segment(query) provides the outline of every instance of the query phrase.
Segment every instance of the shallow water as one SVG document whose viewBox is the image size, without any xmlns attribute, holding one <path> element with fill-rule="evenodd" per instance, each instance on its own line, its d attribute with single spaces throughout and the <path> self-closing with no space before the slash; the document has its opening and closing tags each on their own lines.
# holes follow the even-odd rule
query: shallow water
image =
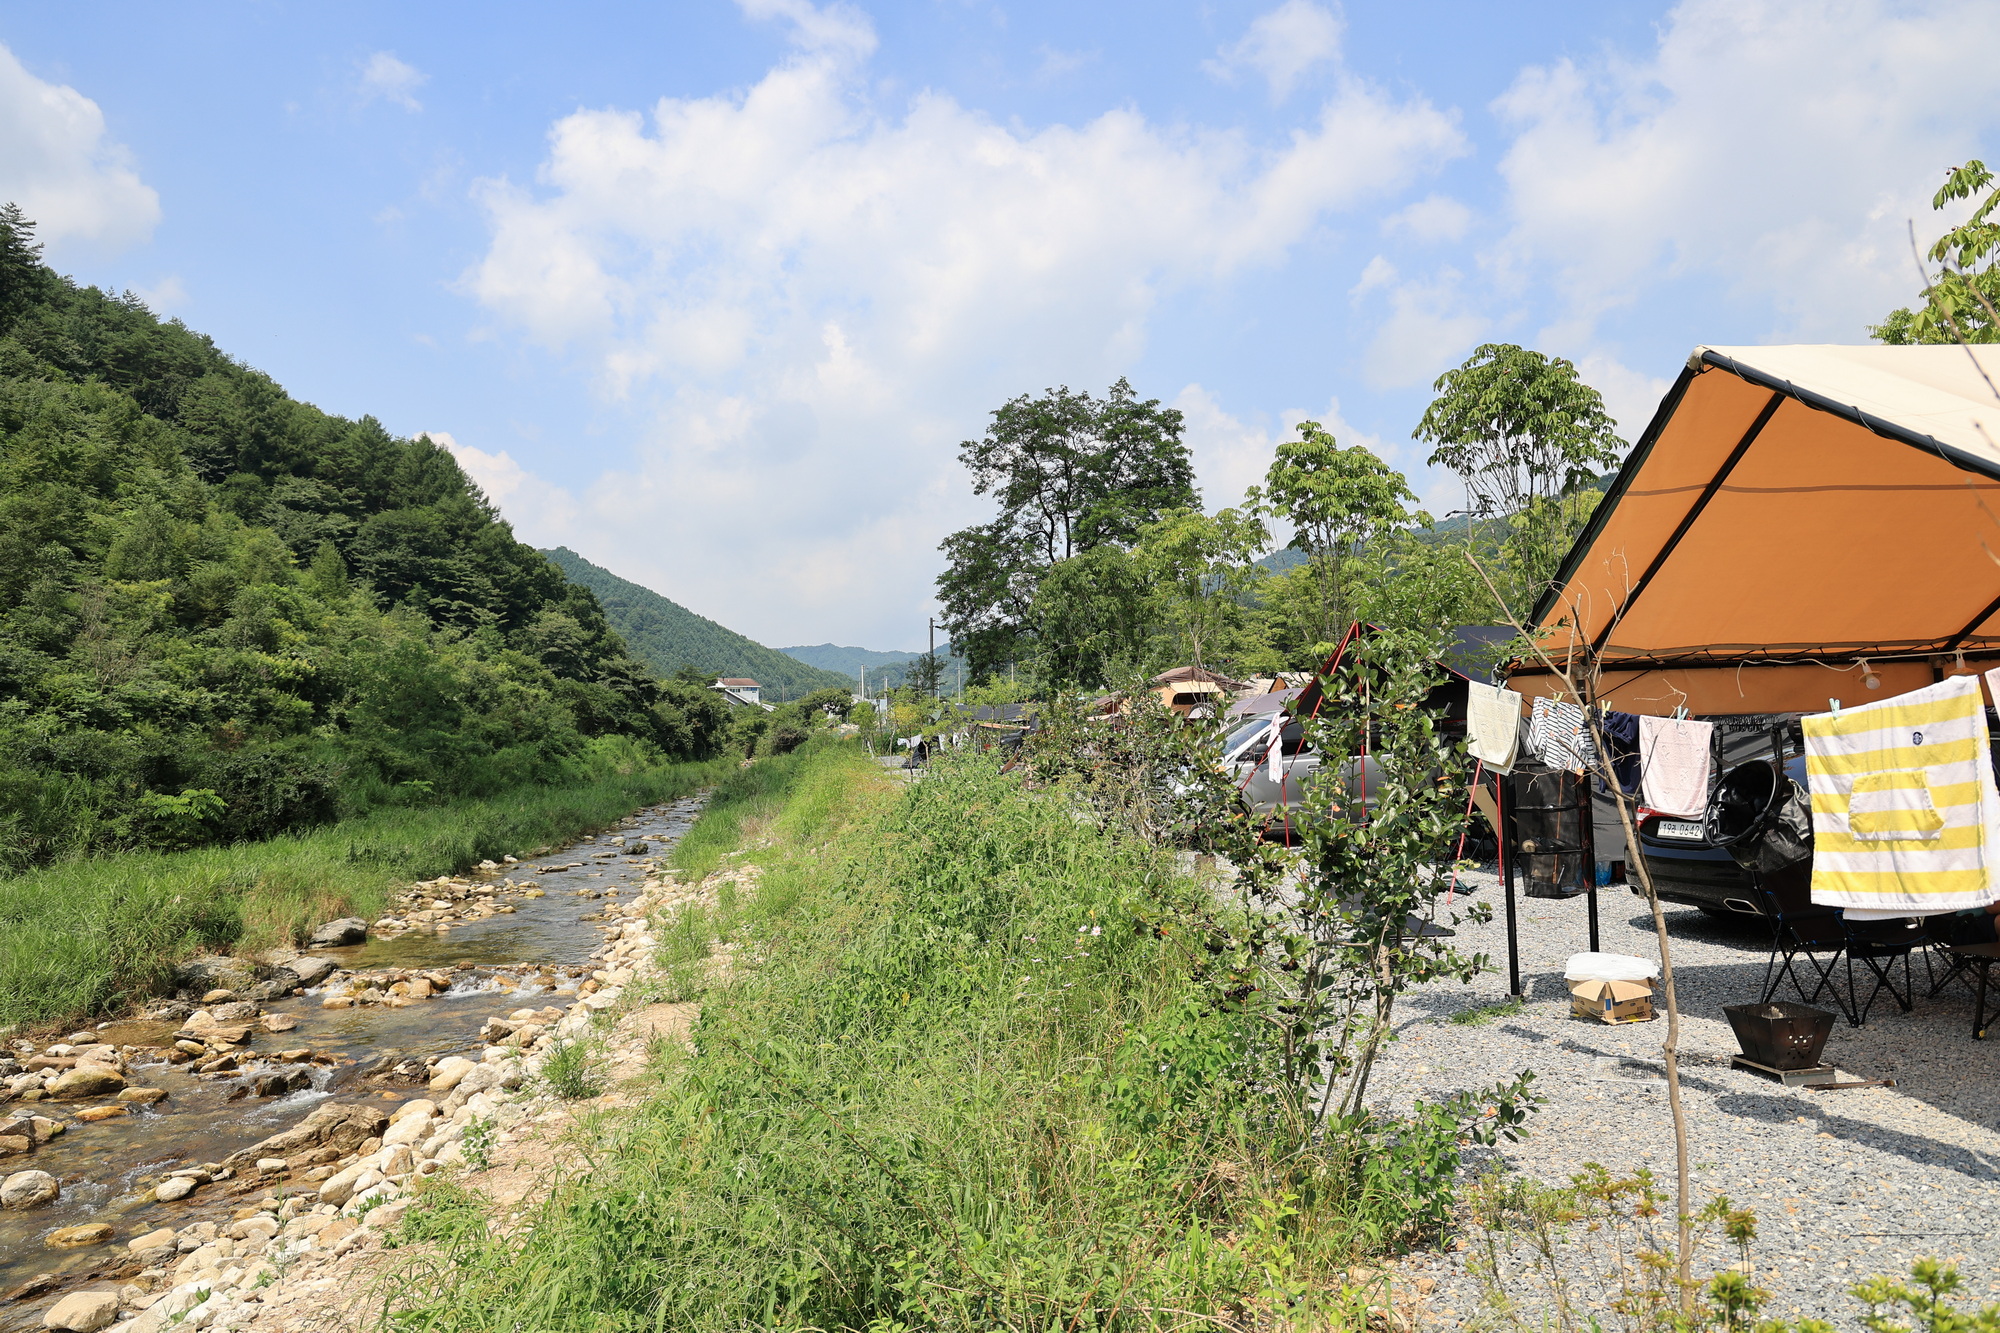
<svg viewBox="0 0 2000 1333">
<path fill-rule="evenodd" d="M 591 953 L 605 938 L 594 919 L 606 905 L 637 894 L 649 863 L 666 852 L 698 816 L 703 797 L 640 810 L 636 822 L 505 869 L 496 881 L 536 880 L 547 897 L 507 897 L 515 912 L 322 952 L 346 969 L 467 967 L 444 995 L 401 1008 L 377 1006 L 324 1010 L 317 993 L 267 1003 L 265 1011 L 296 1016 L 298 1027 L 277 1034 L 254 1030 L 240 1075 L 219 1081 L 192 1076 L 184 1066 L 133 1063 L 134 1083 L 168 1090 L 167 1100 L 112 1120 L 79 1124 L 27 1155 L 0 1160 L 0 1175 L 35 1168 L 58 1176 L 63 1192 L 55 1203 L 29 1212 L 0 1212 L 0 1296 L 44 1271 L 60 1274 L 66 1286 L 109 1271 L 126 1258 L 125 1242 L 154 1229 L 227 1218 L 233 1208 L 255 1202 L 265 1191 L 234 1192 L 238 1181 L 208 1185 L 178 1203 L 149 1200 L 150 1179 L 173 1169 L 221 1159 L 294 1124 L 327 1099 L 381 1098 L 385 1106 L 422 1094 L 422 1085 L 376 1085 L 362 1073 L 385 1054 L 421 1059 L 479 1047 L 477 1033 L 487 1018 L 513 1009 L 569 1002 Z M 302 1047 L 331 1060 L 311 1065 L 312 1087 L 263 1099 L 244 1091 L 258 1075 L 285 1067 L 253 1059 Z M 100 1039 L 123 1045 L 161 1045 L 180 1023 L 128 1019 L 100 1028 Z M 54 1229 L 88 1222 L 110 1222 L 118 1232 L 110 1243 L 80 1250 L 47 1249 L 43 1239 Z M 51 1295 L 0 1304 L 0 1333 L 38 1327 Z M 21 1111 L 63 1120 L 89 1101 L 0 1105 L 0 1118 Z M 620 834 L 650 843 L 647 856 L 598 856 Z"/>
</svg>

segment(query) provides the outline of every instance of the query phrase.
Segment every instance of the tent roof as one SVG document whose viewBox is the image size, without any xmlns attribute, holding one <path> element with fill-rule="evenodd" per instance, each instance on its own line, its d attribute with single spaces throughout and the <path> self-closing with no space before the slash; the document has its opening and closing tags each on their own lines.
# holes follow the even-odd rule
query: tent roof
<svg viewBox="0 0 2000 1333">
<path fill-rule="evenodd" d="M 1844 696 L 1861 700 L 1859 659 L 1870 658 L 1886 688 L 1929 683 L 1934 655 L 2000 654 L 2000 391 L 2000 347 L 1791 346 L 1698 348 L 1627 461 L 1533 617 L 1552 656 L 1591 649 L 1632 711 L 1664 711 L 1680 701 L 1711 713 L 1817 709 L 1844 692 L 1828 672 L 1853 678 Z M 1533 688 L 1546 669 L 1527 663 L 1512 672 L 1517 688 Z M 1734 672 L 1730 687 L 1706 678 L 1690 698 L 1690 672 Z M 1747 665 L 1786 672 L 1747 678 Z"/>
</svg>

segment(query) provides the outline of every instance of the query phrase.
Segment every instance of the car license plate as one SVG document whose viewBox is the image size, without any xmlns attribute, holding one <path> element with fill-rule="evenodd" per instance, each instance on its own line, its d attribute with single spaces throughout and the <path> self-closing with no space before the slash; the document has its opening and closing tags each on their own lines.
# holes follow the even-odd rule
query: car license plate
<svg viewBox="0 0 2000 1333">
<path fill-rule="evenodd" d="M 1655 837 L 1692 841 L 1703 841 L 1703 829 L 1701 824 L 1687 821 L 1661 820 L 1654 828 Z"/>
</svg>

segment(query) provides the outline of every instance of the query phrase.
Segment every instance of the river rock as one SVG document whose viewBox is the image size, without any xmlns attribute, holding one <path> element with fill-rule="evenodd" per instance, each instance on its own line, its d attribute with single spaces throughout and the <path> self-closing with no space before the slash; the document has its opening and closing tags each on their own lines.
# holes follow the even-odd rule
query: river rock
<svg viewBox="0 0 2000 1333">
<path fill-rule="evenodd" d="M 339 968 L 334 959 L 316 956 L 304 955 L 289 960 L 278 969 L 277 980 L 288 980 L 296 987 L 312 987 L 318 985 Z"/>
<path fill-rule="evenodd" d="M 0 1134 L 0 1157 L 12 1156 L 27 1153 L 33 1145 L 32 1141 L 26 1134 Z"/>
<path fill-rule="evenodd" d="M 57 1098 L 102 1096 L 113 1093 L 125 1086 L 127 1080 L 117 1069 L 105 1064 L 85 1062 L 61 1073 L 49 1087 L 50 1094 Z"/>
<path fill-rule="evenodd" d="M 318 1194 L 321 1202 L 339 1205 L 344 1204 L 354 1192 L 357 1182 L 367 1173 L 373 1170 L 372 1164 L 367 1162 L 357 1162 L 342 1169 L 320 1184 Z"/>
<path fill-rule="evenodd" d="M 252 960 L 222 955 L 207 955 L 194 958 L 181 965 L 176 974 L 176 989 L 198 996 L 220 989 L 234 991 L 247 989 L 271 973 L 269 966 Z"/>
<path fill-rule="evenodd" d="M 475 1062 L 460 1056 L 451 1056 L 439 1061 L 434 1068 L 427 1087 L 434 1092 L 448 1092 L 476 1068 Z"/>
<path fill-rule="evenodd" d="M 90 1123 L 130 1115 L 129 1106 L 122 1104 L 112 1104 L 75 1111 L 75 1118 L 81 1122 Z"/>
<path fill-rule="evenodd" d="M 78 1248 L 92 1246 L 109 1241 L 115 1232 L 109 1224 L 93 1223 L 60 1228 L 49 1233 L 44 1240 L 45 1246 L 52 1248 Z"/>
<path fill-rule="evenodd" d="M 262 1016 L 262 1026 L 266 1032 L 274 1033 L 292 1030 L 298 1026 L 298 1019 L 291 1014 L 275 1013 Z"/>
<path fill-rule="evenodd" d="M 64 1122 L 39 1116 L 29 1117 L 29 1134 L 36 1144 L 43 1144 L 66 1132 L 68 1125 Z"/>
<path fill-rule="evenodd" d="M 387 1124 L 387 1115 L 381 1108 L 372 1105 L 345 1103 L 326 1103 L 314 1109 L 299 1125 L 231 1155 L 225 1163 L 232 1166 L 250 1165 L 261 1157 L 288 1157 L 311 1153 L 317 1149 L 335 1149 L 342 1154 L 352 1151 L 369 1138 L 377 1137 Z"/>
<path fill-rule="evenodd" d="M 368 925 L 362 918 L 350 917 L 328 922 L 319 927 L 312 935 L 309 942 L 312 947 L 337 947 L 361 943 L 367 938 Z"/>
<path fill-rule="evenodd" d="M 25 1170 L 8 1176 L 0 1182 L 0 1209 L 27 1210 L 47 1204 L 60 1196 L 60 1187 L 56 1177 L 47 1172 L 38 1170 Z"/>
<path fill-rule="evenodd" d="M 144 1256 L 150 1251 L 175 1249 L 178 1242 L 178 1234 L 171 1228 L 162 1228 L 135 1238 L 128 1243 L 128 1249 L 134 1256 Z"/>
<path fill-rule="evenodd" d="M 169 1094 L 164 1089 L 145 1087 L 126 1087 L 117 1094 L 117 1100 L 121 1102 L 150 1105 L 166 1099 Z"/>
<path fill-rule="evenodd" d="M 193 1193 L 200 1183 L 196 1179 L 186 1176 L 175 1176 L 163 1181 L 155 1187 L 154 1193 L 157 1200 L 161 1202 L 170 1202 L 177 1201 Z"/>
<path fill-rule="evenodd" d="M 208 1013 L 217 1025 L 246 1024 L 261 1017 L 261 1010 L 257 1003 L 250 1001 L 239 1001 L 213 1006 Z"/>
<path fill-rule="evenodd" d="M 44 1327 L 55 1330 L 66 1330 L 70 1333 L 95 1333 L 111 1324 L 117 1315 L 119 1302 L 116 1291 L 75 1291 L 61 1299 L 43 1317 Z"/>
</svg>

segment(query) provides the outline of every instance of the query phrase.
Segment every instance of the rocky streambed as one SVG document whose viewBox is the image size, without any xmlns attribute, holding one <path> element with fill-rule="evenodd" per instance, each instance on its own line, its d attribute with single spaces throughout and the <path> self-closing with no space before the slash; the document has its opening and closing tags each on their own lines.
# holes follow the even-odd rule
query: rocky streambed
<svg viewBox="0 0 2000 1333">
<path fill-rule="evenodd" d="M 484 864 L 476 874 L 416 884 L 377 922 L 330 922 L 307 951 L 256 958 L 198 958 L 182 972 L 180 998 L 81 1032 L 0 1047 L 0 1333 L 39 1327 L 96 1328 L 151 1312 L 198 1252 L 205 1272 L 224 1259 L 248 1262 L 285 1234 L 292 1243 L 331 1230 L 328 1246 L 422 1175 L 460 1163 L 467 1123 L 498 1124 L 493 1100 L 522 1087 L 530 1056 L 614 1001 L 630 974 L 628 937 L 641 902 L 657 899 L 663 883 L 657 861 L 699 814 L 699 798 L 643 810 L 608 832 L 526 860 Z M 170 1313 L 199 1328 L 191 1306 Z"/>
</svg>

